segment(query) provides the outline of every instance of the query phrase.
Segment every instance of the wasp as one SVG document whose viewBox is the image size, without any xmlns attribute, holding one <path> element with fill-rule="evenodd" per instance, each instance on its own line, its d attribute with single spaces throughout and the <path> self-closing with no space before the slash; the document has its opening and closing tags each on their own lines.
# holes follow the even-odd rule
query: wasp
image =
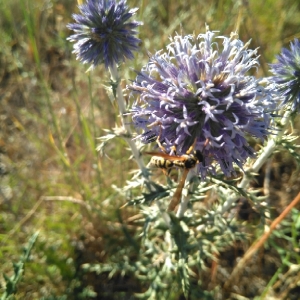
<svg viewBox="0 0 300 300">
<path fill-rule="evenodd" d="M 179 183 L 173 196 L 170 202 L 168 207 L 168 211 L 173 211 L 178 204 L 180 200 L 187 175 L 188 175 L 189 170 L 195 167 L 197 163 L 200 163 L 204 161 L 204 157 L 200 150 L 193 150 L 193 145 L 186 154 L 180 156 L 174 155 L 170 155 L 165 153 L 151 152 L 145 152 L 149 155 L 153 155 L 149 163 L 149 164 L 161 169 L 166 173 L 169 173 L 172 168 L 176 167 L 182 169 L 183 173 L 180 179 Z"/>
<path fill-rule="evenodd" d="M 151 159 L 149 164 L 162 169 L 168 172 L 169 172 L 171 168 L 176 167 L 181 169 L 185 169 L 189 170 L 195 167 L 197 163 L 202 162 L 204 159 L 202 154 L 200 150 L 194 150 L 193 153 L 181 155 L 182 156 L 173 155 L 169 155 L 165 153 L 151 152 L 146 152 L 146 154 L 151 155 L 153 155 Z"/>
</svg>

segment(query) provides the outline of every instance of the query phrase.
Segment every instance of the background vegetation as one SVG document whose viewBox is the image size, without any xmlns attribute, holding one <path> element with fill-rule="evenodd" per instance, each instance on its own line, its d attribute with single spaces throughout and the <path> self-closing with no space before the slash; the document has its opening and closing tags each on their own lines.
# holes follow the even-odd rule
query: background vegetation
<svg viewBox="0 0 300 300">
<path fill-rule="evenodd" d="M 11 277 L 14 272 L 12 262 L 19 262 L 24 247 L 35 232 L 40 231 L 16 294 L 16 299 L 131 299 L 134 292 L 141 292 L 144 288 L 133 279 L 107 271 L 98 276 L 93 273 L 85 273 L 82 268 L 83 263 L 100 262 L 109 264 L 117 253 L 126 255 L 126 249 L 136 247 L 131 237 L 142 224 L 129 222 L 139 212 L 133 208 L 119 209 L 131 195 L 122 195 L 117 192 L 127 182 L 129 171 L 136 167 L 124 141 L 116 139 L 105 148 L 105 153 L 102 157 L 96 152 L 97 138 L 105 134 L 104 129 L 111 128 L 120 123 L 114 105 L 110 101 L 110 95 L 102 84 L 107 85 L 108 79 L 102 66 L 89 73 L 85 73 L 87 67 L 76 61 L 72 52 L 72 45 L 65 40 L 70 34 L 65 25 L 72 22 L 71 14 L 78 12 L 76 0 L 0 0 L 0 177 L 0 273 Z M 165 0 L 127 0 L 130 7 L 139 7 L 137 18 L 145 23 L 140 29 L 141 49 L 135 60 L 122 65 L 123 78 L 133 79 L 135 75 L 129 68 L 140 69 L 147 61 L 147 51 L 154 52 L 163 48 L 175 31 L 198 34 L 205 31 L 205 24 L 225 35 L 237 30 L 242 41 L 252 39 L 251 48 L 259 47 L 261 68 L 258 75 L 268 75 L 268 63 L 272 62 L 283 46 L 287 47 L 290 41 L 300 36 L 300 5 L 298 0 L 239 0 L 181 0 L 177 1 Z M 276 154 L 271 166 L 270 201 L 276 216 L 299 191 L 299 179 L 297 165 L 289 155 Z M 299 263 L 299 230 L 292 239 L 293 247 L 283 239 L 279 253 L 261 252 L 258 260 L 253 264 L 258 268 L 262 260 L 270 261 L 271 266 L 265 280 L 270 285 L 278 284 L 278 276 L 286 271 L 283 259 L 294 257 L 294 263 Z M 292 283 L 298 282 L 286 296 L 278 289 L 277 299 L 291 299 L 299 291 L 299 275 L 294 277 Z M 298 211 L 294 211 L 290 226 L 296 230 L 299 225 Z M 238 246 L 234 256 L 240 256 L 249 245 Z M 217 281 L 207 284 L 208 289 L 218 285 Z M 183 299 L 178 293 L 168 299 Z M 5 288 L 5 279 L 0 277 L 1 287 Z M 248 285 L 256 278 L 248 278 Z M 253 232 L 254 237 L 259 236 L 260 232 Z M 243 296 L 252 298 L 248 292 Z M 295 131 L 299 128 L 296 122 Z"/>
</svg>

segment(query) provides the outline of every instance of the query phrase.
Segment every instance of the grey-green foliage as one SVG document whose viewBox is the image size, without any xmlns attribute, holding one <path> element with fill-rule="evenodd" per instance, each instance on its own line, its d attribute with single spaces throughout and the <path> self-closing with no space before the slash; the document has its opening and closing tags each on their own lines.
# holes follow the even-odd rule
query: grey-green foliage
<svg viewBox="0 0 300 300">
<path fill-rule="evenodd" d="M 25 269 L 25 264 L 30 258 L 30 254 L 33 247 L 39 234 L 39 232 L 35 232 L 31 237 L 28 242 L 27 246 L 24 248 L 24 252 L 20 259 L 17 263 L 13 263 L 13 266 L 14 272 L 12 276 L 8 276 L 5 274 L 3 274 L 6 283 L 5 287 L 5 291 L 1 297 L 1 300 L 10 299 L 12 299 L 12 296 L 17 293 L 17 286 L 18 284 L 21 280 L 23 276 Z"/>
</svg>

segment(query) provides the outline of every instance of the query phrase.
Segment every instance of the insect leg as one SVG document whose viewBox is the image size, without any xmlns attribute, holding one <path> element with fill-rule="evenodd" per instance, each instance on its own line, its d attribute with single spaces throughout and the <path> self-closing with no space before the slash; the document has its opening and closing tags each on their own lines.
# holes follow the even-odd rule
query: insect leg
<svg viewBox="0 0 300 300">
<path fill-rule="evenodd" d="M 192 154 L 191 153 L 194 149 L 197 139 L 195 139 L 194 142 L 187 151 L 186 153 L 188 154 Z M 209 139 L 207 138 L 204 144 L 202 152 L 204 150 L 209 143 Z"/>
<path fill-rule="evenodd" d="M 161 144 L 160 140 L 162 129 L 160 125 L 160 132 L 158 136 L 157 137 L 156 142 L 161 150 L 165 153 L 167 152 L 164 146 Z"/>
<path fill-rule="evenodd" d="M 209 143 L 209 139 L 207 138 L 204 144 L 203 149 L 204 150 Z"/>
<path fill-rule="evenodd" d="M 194 150 L 194 146 L 195 146 L 197 139 L 198 138 L 196 138 L 193 143 L 187 151 L 186 153 L 189 154 Z"/>
</svg>

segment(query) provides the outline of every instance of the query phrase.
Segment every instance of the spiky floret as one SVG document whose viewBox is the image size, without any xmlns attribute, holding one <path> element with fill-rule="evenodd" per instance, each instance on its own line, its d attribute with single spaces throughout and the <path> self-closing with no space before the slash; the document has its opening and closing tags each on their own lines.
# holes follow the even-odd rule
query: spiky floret
<svg viewBox="0 0 300 300">
<path fill-rule="evenodd" d="M 201 150 L 205 158 L 204 162 L 198 165 L 200 171 L 204 177 L 208 169 L 212 167 L 212 162 L 216 160 L 227 177 L 234 173 L 234 162 L 241 168 L 248 157 L 254 157 L 254 151 L 249 145 L 246 139 L 247 134 L 262 139 L 267 135 L 270 120 L 269 115 L 265 108 L 269 108 L 271 101 L 269 96 L 254 77 L 246 75 L 249 70 L 257 67 L 258 63 L 257 50 L 247 50 L 249 43 L 245 44 L 237 38 L 236 34 L 232 34 L 230 38 L 222 36 L 214 37 L 216 32 L 208 31 L 196 37 L 190 35 L 186 36 L 176 35 L 171 41 L 167 48 L 168 52 L 160 51 L 151 57 L 147 65 L 139 72 L 133 84 L 128 88 L 139 95 L 132 108 L 133 120 L 136 127 L 145 130 L 140 136 L 143 142 L 152 141 L 156 135 L 169 153 L 174 145 L 178 154 L 182 155 L 193 145 L 196 150 Z M 217 42 L 222 41 L 223 47 Z"/>
<path fill-rule="evenodd" d="M 126 4 L 126 0 L 117 1 L 113 0 L 87 0 L 87 2 L 79 6 L 80 14 L 72 14 L 76 23 L 68 24 L 67 27 L 76 33 L 72 35 L 67 39 L 75 43 L 73 52 L 77 55 L 77 58 L 84 63 L 92 63 L 92 68 L 104 62 L 106 68 L 125 60 L 133 58 L 133 51 L 137 50 L 140 40 L 134 36 L 138 33 L 135 28 L 142 24 L 140 22 L 128 20 L 136 13 L 137 8 L 129 9 Z"/>
<path fill-rule="evenodd" d="M 283 48 L 281 52 L 277 57 L 278 62 L 270 65 L 271 71 L 274 75 L 269 79 L 272 84 L 273 82 L 273 89 L 278 92 L 278 96 L 283 100 L 281 105 L 290 105 L 291 109 L 295 112 L 300 110 L 300 43 L 298 39 L 296 39 L 290 43 L 290 50 Z"/>
</svg>

